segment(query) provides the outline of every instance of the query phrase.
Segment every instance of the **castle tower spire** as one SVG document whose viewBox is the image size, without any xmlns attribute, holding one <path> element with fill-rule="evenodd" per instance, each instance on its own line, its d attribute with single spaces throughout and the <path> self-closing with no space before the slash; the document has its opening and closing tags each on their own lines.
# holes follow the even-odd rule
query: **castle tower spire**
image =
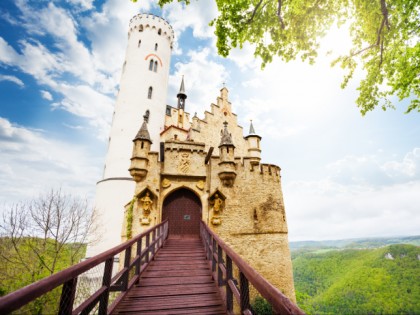
<svg viewBox="0 0 420 315">
<path fill-rule="evenodd" d="M 141 127 L 136 136 L 133 140 L 133 151 L 131 159 L 131 164 L 129 170 L 130 174 L 133 178 L 135 182 L 139 182 L 143 180 L 147 176 L 148 170 L 148 165 L 149 161 L 148 154 L 149 154 L 152 142 L 150 136 L 147 125 L 149 118 L 149 110 L 147 110 L 144 116 L 143 115 L 144 120 Z"/>
<path fill-rule="evenodd" d="M 218 174 L 221 181 L 224 186 L 228 187 L 232 187 L 234 183 L 236 176 L 236 168 L 235 157 L 234 153 L 235 147 L 232 140 L 232 136 L 229 132 L 227 128 L 228 123 L 225 120 L 224 124 L 224 128 L 221 132 L 221 141 L 219 146 L 220 156 L 220 163 L 219 161 L 220 170 Z"/>
<path fill-rule="evenodd" d="M 251 164 L 256 165 L 260 164 L 261 156 L 260 142 L 262 138 L 258 135 L 256 133 L 251 119 L 250 124 L 249 135 L 246 136 L 245 139 L 247 141 L 248 149 L 248 153 L 250 158 Z"/>
<path fill-rule="evenodd" d="M 250 121 L 250 126 L 249 135 L 254 135 L 255 133 L 256 135 L 255 130 L 251 119 Z"/>
<path fill-rule="evenodd" d="M 187 97 L 186 92 L 185 94 L 184 76 L 182 76 L 182 80 L 181 82 L 180 89 L 177 95 L 178 101 L 178 109 L 186 110 L 185 109 L 185 101 Z"/>
</svg>

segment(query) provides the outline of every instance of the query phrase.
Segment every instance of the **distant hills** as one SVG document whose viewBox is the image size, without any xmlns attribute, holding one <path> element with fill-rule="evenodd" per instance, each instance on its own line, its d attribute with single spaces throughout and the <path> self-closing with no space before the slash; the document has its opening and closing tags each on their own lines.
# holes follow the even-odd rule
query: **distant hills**
<svg viewBox="0 0 420 315">
<path fill-rule="evenodd" d="M 300 249 L 323 248 L 376 248 L 385 246 L 393 244 L 410 244 L 420 246 L 420 235 L 415 236 L 391 237 L 360 238 L 350 239 L 336 240 L 314 241 L 303 241 L 289 242 L 289 244 L 291 251 Z"/>
<path fill-rule="evenodd" d="M 409 237 L 374 238 L 328 241 L 290 242 L 294 273 L 294 278 L 298 304 L 307 314 L 420 314 L 420 246 L 420 236 L 413 236 Z"/>
</svg>

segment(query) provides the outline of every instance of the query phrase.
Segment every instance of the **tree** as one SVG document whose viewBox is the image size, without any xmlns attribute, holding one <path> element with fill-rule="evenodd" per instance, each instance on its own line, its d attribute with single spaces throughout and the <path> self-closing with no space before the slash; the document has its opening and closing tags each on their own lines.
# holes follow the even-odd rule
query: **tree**
<svg viewBox="0 0 420 315">
<path fill-rule="evenodd" d="M 226 58 L 233 47 L 242 47 L 247 42 L 255 46 L 255 56 L 262 58 L 262 69 L 277 56 L 286 62 L 299 58 L 312 64 L 315 62 L 322 37 L 336 24 L 340 26 L 347 22 L 350 26 L 350 34 L 352 41 L 352 48 L 347 54 L 332 61 L 332 66 L 337 64 L 347 71 L 342 84 L 342 88 L 346 87 L 356 68 L 362 67 L 365 74 L 358 88 L 360 94 L 356 102 L 362 115 L 378 106 L 385 110 L 393 106 L 393 96 L 400 100 L 409 99 L 409 105 L 406 112 L 414 110 L 420 111 L 420 2 L 416 0 L 376 0 L 372 1 L 360 0 L 242 0 L 238 1 L 224 0 L 216 0 L 220 15 L 209 24 L 215 25 L 218 53 Z M 162 6 L 175 0 L 159 0 L 158 4 Z M 191 0 L 178 0 L 178 2 L 189 4 Z"/>
<path fill-rule="evenodd" d="M 88 238 L 93 241 L 97 227 L 95 217 L 95 213 L 91 211 L 87 201 L 63 193 L 60 189 L 51 191 L 31 201 L 13 205 L 3 212 L 3 220 L 0 224 L 0 257 L 3 263 L 0 269 L 0 280 L 3 293 L 8 293 L 52 274 L 76 263 L 84 256 Z M 30 313 L 47 313 L 51 311 L 48 301 L 53 301 L 55 306 L 57 300 L 56 291 L 30 305 Z"/>
</svg>

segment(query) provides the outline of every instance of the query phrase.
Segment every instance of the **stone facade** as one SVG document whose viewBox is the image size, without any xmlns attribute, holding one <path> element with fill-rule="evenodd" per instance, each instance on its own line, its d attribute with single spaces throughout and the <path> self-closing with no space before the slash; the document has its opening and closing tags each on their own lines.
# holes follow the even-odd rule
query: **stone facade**
<svg viewBox="0 0 420 315">
<path fill-rule="evenodd" d="M 199 119 L 195 114 L 192 118 L 184 109 L 186 95 L 182 87 L 178 98 L 182 105 L 177 108 L 167 106 L 164 128 L 160 134 L 161 150 L 160 154 L 151 151 L 151 138 L 147 133 L 147 124 L 145 121 L 134 141 L 133 156 L 131 160 L 130 172 L 136 182 L 133 201 L 127 204 L 122 232 L 122 241 L 162 221 L 165 198 L 180 189 L 187 189 L 195 193 L 201 201 L 201 219 L 244 259 L 274 285 L 283 291 L 291 300 L 295 301 L 292 267 L 288 241 L 288 231 L 281 186 L 280 167 L 261 163 L 260 136 L 256 135 L 251 124 L 250 134 L 244 137 L 242 127 L 238 125 L 236 116 L 228 99 L 228 90 L 223 88 L 216 104 L 211 104 L 211 112 L 205 112 L 204 119 Z"/>
</svg>

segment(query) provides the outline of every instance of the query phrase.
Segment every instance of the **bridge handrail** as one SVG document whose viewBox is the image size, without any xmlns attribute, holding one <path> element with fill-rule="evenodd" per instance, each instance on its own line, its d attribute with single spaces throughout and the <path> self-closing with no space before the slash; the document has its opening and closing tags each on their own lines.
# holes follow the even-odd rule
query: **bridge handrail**
<svg viewBox="0 0 420 315">
<path fill-rule="evenodd" d="M 207 257 L 211 262 L 213 273 L 216 273 L 217 282 L 219 286 L 226 286 L 226 295 L 225 300 L 228 313 L 233 313 L 233 298 L 234 296 L 241 308 L 241 314 L 252 314 L 253 312 L 249 300 L 249 284 L 250 282 L 259 293 L 272 307 L 276 314 L 291 314 L 296 315 L 305 314 L 300 308 L 289 299 L 279 290 L 271 284 L 237 254 L 201 220 L 200 227 L 200 234 L 206 250 Z M 236 265 L 239 270 L 239 289 L 235 278 L 234 280 L 232 262 Z M 223 253 L 225 253 L 225 261 L 223 258 Z"/>
<path fill-rule="evenodd" d="M 146 268 L 140 265 L 143 257 L 147 265 L 158 249 L 162 246 L 164 241 L 168 236 L 168 219 L 161 223 L 149 229 L 129 240 L 113 248 L 50 276 L 40 280 L 25 287 L 0 298 L 0 314 L 6 314 L 18 309 L 39 297 L 62 285 L 63 285 L 60 303 L 59 314 L 67 314 L 78 313 L 91 310 L 100 302 L 99 310 L 99 314 L 106 314 L 108 307 L 108 298 L 110 290 L 115 291 L 123 291 L 122 295 L 139 279 L 140 273 Z M 105 266 L 102 281 L 102 286 L 87 299 L 88 303 L 83 303 L 78 307 L 76 313 L 73 309 L 74 298 L 77 282 L 77 278 L 85 272 L 105 262 Z M 125 251 L 124 269 L 111 279 L 112 267 L 114 256 L 123 252 Z M 136 268 L 135 276 L 128 284 L 128 273 L 132 267 Z M 137 244 L 137 254 L 131 262 L 131 249 L 134 244 Z M 145 237 L 146 245 L 142 251 L 142 241 Z M 123 281 L 121 285 L 112 287 L 119 280 Z M 152 235 L 152 240 L 150 243 L 150 235 Z M 117 303 L 113 303 L 112 307 Z"/>
</svg>

